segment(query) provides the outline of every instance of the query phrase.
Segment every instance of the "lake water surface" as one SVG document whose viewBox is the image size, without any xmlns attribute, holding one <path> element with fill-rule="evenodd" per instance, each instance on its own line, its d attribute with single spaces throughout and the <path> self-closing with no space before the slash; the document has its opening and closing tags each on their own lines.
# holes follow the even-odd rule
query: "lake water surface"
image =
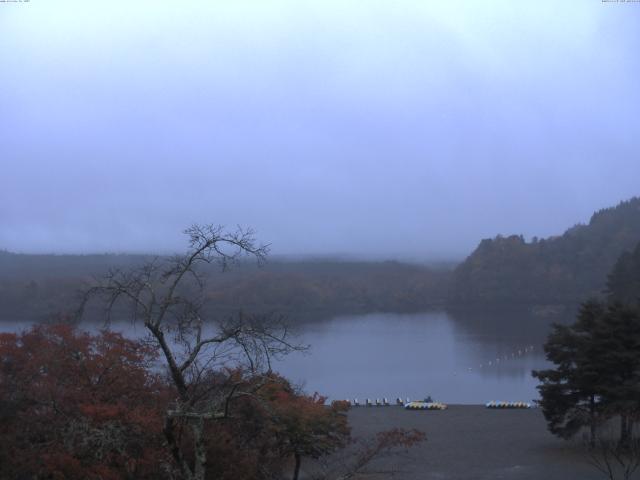
<svg viewBox="0 0 640 480">
<path fill-rule="evenodd" d="M 526 325 L 509 329 L 475 325 L 475 329 L 464 325 L 444 311 L 416 314 L 375 314 L 339 317 L 329 321 L 305 326 L 300 335 L 303 342 L 311 345 L 308 354 L 297 353 L 290 355 L 278 364 L 278 368 L 287 378 L 304 383 L 307 392 L 317 391 L 333 399 L 358 398 L 362 403 L 367 398 L 405 398 L 418 399 L 430 395 L 435 399 L 449 403 L 475 404 L 495 400 L 530 401 L 538 397 L 535 379 L 531 377 L 531 370 L 547 367 L 542 348 L 547 329 L 547 324 L 532 328 Z"/>
<path fill-rule="evenodd" d="M 492 400 L 529 401 L 538 397 L 535 379 L 531 377 L 531 369 L 546 368 L 542 346 L 548 331 L 548 322 L 519 315 L 476 314 L 454 315 L 443 312 L 427 312 L 416 314 L 376 314 L 341 316 L 299 327 L 299 342 L 311 345 L 308 352 L 291 354 L 275 364 L 273 368 L 297 383 L 302 384 L 309 393 L 316 391 L 333 399 L 359 399 L 362 404 L 366 398 L 401 398 L 420 399 L 428 395 L 445 403 L 476 404 Z M 140 336 L 145 332 L 141 325 L 132 330 L 131 324 L 113 324 L 112 329 L 125 330 L 129 336 Z M 3 322 L 0 326 L 3 331 L 15 331 L 25 324 Z M 81 325 L 93 331 L 96 325 Z"/>
</svg>

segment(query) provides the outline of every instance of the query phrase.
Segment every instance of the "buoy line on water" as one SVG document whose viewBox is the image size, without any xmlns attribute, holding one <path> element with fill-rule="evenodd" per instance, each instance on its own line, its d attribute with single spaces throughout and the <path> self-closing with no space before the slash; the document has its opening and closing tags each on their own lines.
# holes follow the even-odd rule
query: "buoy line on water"
<svg viewBox="0 0 640 480">
<path fill-rule="evenodd" d="M 479 364 L 477 368 L 479 369 L 484 369 L 492 367 L 496 367 L 509 361 L 517 358 L 521 358 L 528 353 L 533 352 L 535 348 L 534 345 L 529 345 L 524 347 L 514 350 L 509 354 L 501 355 L 494 359 L 489 360 Z M 467 367 L 466 372 L 471 372 L 475 369 L 472 367 Z M 458 372 L 454 370 L 453 375 L 457 376 Z"/>
</svg>

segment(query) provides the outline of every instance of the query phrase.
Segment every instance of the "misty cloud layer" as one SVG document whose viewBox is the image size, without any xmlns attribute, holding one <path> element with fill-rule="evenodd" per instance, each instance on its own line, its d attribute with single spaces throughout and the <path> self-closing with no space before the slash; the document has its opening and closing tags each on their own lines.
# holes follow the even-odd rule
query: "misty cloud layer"
<svg viewBox="0 0 640 480">
<path fill-rule="evenodd" d="M 194 222 L 252 225 L 277 254 L 344 254 L 421 259 L 463 256 L 482 238 L 511 233 L 542 236 L 557 234 L 578 221 L 587 221 L 592 211 L 640 193 L 640 88 L 640 4 L 602 3 L 598 1 L 476 2 L 369 1 L 365 2 L 240 0 L 232 2 L 44 2 L 0 4 L 0 248 L 28 252 L 169 251 L 183 248 L 182 229 Z"/>
</svg>

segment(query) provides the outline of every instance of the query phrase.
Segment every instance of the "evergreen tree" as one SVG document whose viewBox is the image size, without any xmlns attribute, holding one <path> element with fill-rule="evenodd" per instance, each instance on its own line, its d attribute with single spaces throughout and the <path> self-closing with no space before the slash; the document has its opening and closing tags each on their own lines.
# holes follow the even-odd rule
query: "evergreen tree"
<svg viewBox="0 0 640 480">
<path fill-rule="evenodd" d="M 638 243 L 634 250 L 630 252 L 623 253 L 619 258 L 614 266 L 612 271 L 608 277 L 607 286 L 608 299 L 612 302 L 618 302 L 630 304 L 634 304 L 640 302 L 640 243 Z"/>
<path fill-rule="evenodd" d="M 633 423 L 640 413 L 640 313 L 638 309 L 632 306 L 615 303 L 609 305 L 606 312 L 595 325 L 595 341 L 593 347 L 594 358 L 598 361 L 600 380 L 598 387 L 602 398 L 602 407 L 608 417 L 618 415 L 621 421 L 620 436 L 620 444 L 626 446 L 631 440 L 631 436 Z"/>
<path fill-rule="evenodd" d="M 542 382 L 538 389 L 541 395 L 540 405 L 551 432 L 565 439 L 571 438 L 584 427 L 590 427 L 591 442 L 595 441 L 596 428 L 599 420 L 600 407 L 599 386 L 601 374 L 597 357 L 594 358 L 595 326 L 604 313 L 603 305 L 595 301 L 583 303 L 576 323 L 570 326 L 555 325 L 544 347 L 547 359 L 556 365 L 556 368 L 531 373 Z"/>
<path fill-rule="evenodd" d="M 596 301 L 589 301 L 582 305 L 577 321 L 571 326 L 556 325 L 545 346 L 546 358 L 557 366 L 552 369 L 532 372 L 542 383 L 538 388 L 542 397 L 540 404 L 551 432 L 563 438 L 571 438 L 584 427 L 590 427 L 591 443 L 595 442 L 597 425 L 602 421 L 616 417 L 620 417 L 620 446 L 627 446 L 631 440 L 633 424 L 640 416 L 640 310 L 632 306 L 615 303 L 607 305 Z"/>
</svg>

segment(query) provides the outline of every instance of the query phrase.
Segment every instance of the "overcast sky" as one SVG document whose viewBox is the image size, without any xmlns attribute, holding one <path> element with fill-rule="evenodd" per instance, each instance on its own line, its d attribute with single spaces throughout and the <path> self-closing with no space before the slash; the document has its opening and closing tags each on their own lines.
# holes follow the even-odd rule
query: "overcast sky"
<svg viewBox="0 0 640 480">
<path fill-rule="evenodd" d="M 28 3 L 0 3 L 0 248 L 23 252 L 172 251 L 184 248 L 183 228 L 195 222 L 252 226 L 276 254 L 345 254 L 422 259 L 464 256 L 483 238 L 512 233 L 542 236 L 558 234 L 577 222 L 587 222 L 592 211 L 640 193 L 640 3 L 580 1 L 351 1 L 257 0 L 162 2 L 32 0 Z"/>
</svg>

